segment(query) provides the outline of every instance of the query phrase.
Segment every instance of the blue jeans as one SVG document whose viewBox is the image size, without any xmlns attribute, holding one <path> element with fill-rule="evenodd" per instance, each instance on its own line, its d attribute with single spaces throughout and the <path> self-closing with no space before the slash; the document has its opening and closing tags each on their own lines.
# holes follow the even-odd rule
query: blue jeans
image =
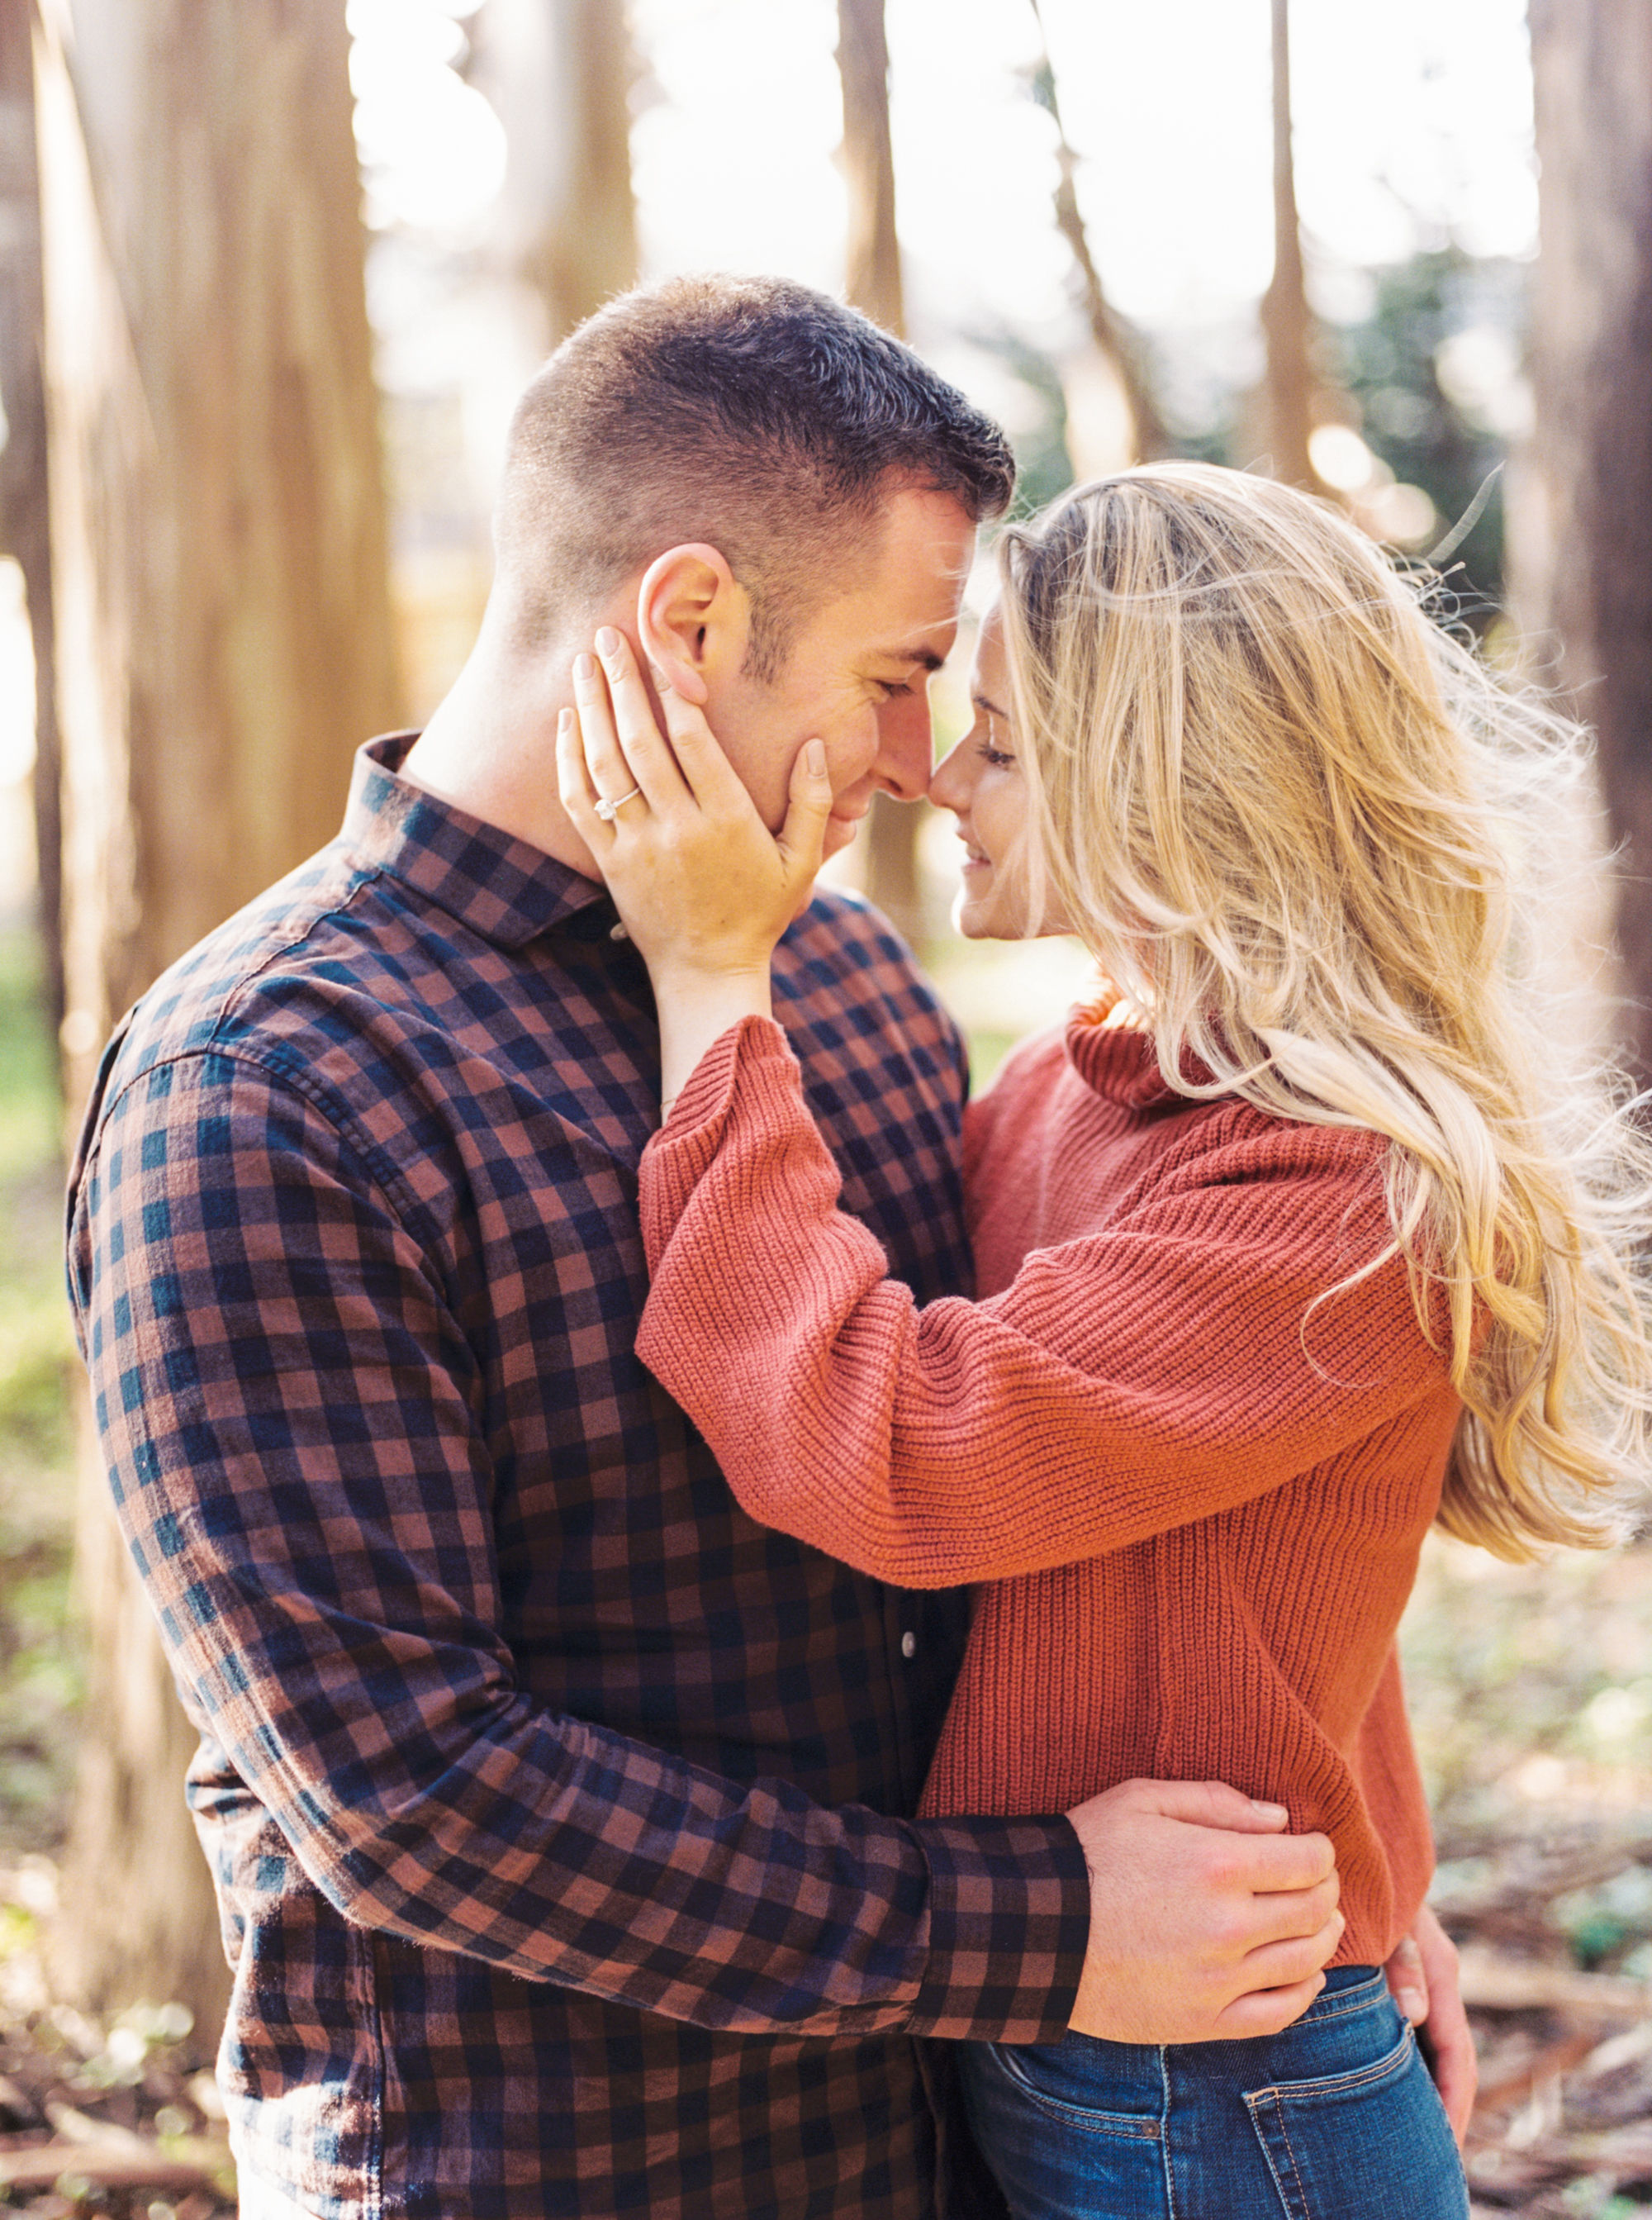
<svg viewBox="0 0 1652 2220">
<path fill-rule="evenodd" d="M 1301 2018 L 1274 2037 L 1158 2048 L 1120 2044 L 1071 2033 L 1057 2044 L 1019 2047 L 966 2042 L 958 2055 L 966 2105 L 976 2138 L 1017 2220 L 1467 2220 L 1468 2192 L 1454 2138 L 1411 2029 L 1392 2001 L 1381 1973 L 1361 1966 L 1331 1970 L 1324 1991 Z"/>
</svg>

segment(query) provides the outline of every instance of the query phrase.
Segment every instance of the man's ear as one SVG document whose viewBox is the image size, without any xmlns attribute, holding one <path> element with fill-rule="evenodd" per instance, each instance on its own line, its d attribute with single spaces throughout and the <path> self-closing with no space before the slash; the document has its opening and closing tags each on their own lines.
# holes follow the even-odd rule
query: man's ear
<svg viewBox="0 0 1652 2220">
<path fill-rule="evenodd" d="M 639 586 L 637 613 L 638 639 L 644 655 L 683 699 L 703 708 L 718 677 L 745 665 L 750 628 L 750 602 L 723 555 L 708 543 L 689 543 L 671 548 L 651 563 Z"/>
</svg>

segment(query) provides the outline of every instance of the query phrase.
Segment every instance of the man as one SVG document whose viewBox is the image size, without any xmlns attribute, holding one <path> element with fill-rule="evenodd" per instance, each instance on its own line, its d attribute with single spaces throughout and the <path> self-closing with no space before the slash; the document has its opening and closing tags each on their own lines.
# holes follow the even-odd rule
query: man
<svg viewBox="0 0 1652 2220">
<path fill-rule="evenodd" d="M 202 1743 L 190 1793 L 217 1878 L 236 1981 L 221 2064 L 249 2215 L 924 2214 L 933 2210 L 934 2138 L 911 2037 L 1051 2038 L 1066 2027 L 1159 2041 L 1281 2025 L 1304 2005 L 1338 1931 L 1327 1845 L 1224 1788 L 1132 1784 L 1066 1818 L 911 1822 L 963 1631 L 961 1598 L 896 1594 L 744 1519 L 698 1438 L 632 1354 L 645 1284 L 633 1171 L 658 1113 L 657 1036 L 645 976 L 555 794 L 553 739 L 570 659 L 604 621 L 671 639 L 758 802 L 777 822 L 797 745 L 826 741 L 841 845 L 878 788 L 913 799 L 929 772 L 926 678 L 948 652 L 976 522 L 1006 506 L 1013 471 L 1001 434 L 906 351 L 832 302 L 780 283 L 699 280 L 627 296 L 567 342 L 518 408 L 497 521 L 498 575 L 473 658 L 421 737 L 365 750 L 340 839 L 173 967 L 122 1027 L 103 1063 L 73 1184 L 71 1279 L 117 1501 Z M 776 994 L 856 1207 L 925 1300 L 967 1281 L 954 1158 L 964 1077 L 957 1036 L 875 917 L 837 895 L 818 899 L 781 945 Z"/>
</svg>

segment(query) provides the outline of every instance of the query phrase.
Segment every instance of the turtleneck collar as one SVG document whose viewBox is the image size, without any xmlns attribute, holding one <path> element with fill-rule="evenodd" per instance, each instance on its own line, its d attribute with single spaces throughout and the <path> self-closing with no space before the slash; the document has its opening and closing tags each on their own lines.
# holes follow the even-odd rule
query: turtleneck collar
<svg viewBox="0 0 1652 2220">
<path fill-rule="evenodd" d="M 1167 1083 L 1162 1075 L 1151 1032 L 1126 1023 L 1109 1023 L 1119 998 L 1111 989 L 1100 998 L 1075 1008 L 1068 1022 L 1064 1043 L 1069 1062 L 1091 1090 L 1104 1100 L 1137 1111 L 1188 1101 Z M 1188 1055 L 1184 1060 L 1184 1069 L 1191 1084 L 1207 1084 L 1212 1076 L 1202 1062 Z"/>
</svg>

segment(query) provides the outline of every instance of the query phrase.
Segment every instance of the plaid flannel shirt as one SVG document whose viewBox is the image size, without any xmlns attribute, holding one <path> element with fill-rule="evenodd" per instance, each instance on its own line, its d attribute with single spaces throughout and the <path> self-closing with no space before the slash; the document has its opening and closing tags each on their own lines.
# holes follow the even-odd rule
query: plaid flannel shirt
<svg viewBox="0 0 1652 2220">
<path fill-rule="evenodd" d="M 70 1279 L 114 1496 L 201 1744 L 189 1792 L 218 1888 L 235 1983 L 220 2068 L 245 2176 L 327 2220 L 567 2214 L 925 2215 L 932 2209 L 933 2136 L 915 2065 L 914 2035 L 1051 2040 L 1065 2027 L 1088 1925 L 1083 1857 L 1064 1821 L 910 1818 L 962 1649 L 963 1599 L 894 1592 L 745 1518 L 699 1437 L 633 1354 L 647 1277 L 636 1217 L 636 1163 L 658 1118 L 658 1037 L 647 976 L 602 888 L 398 779 L 401 739 L 364 749 L 340 839 L 175 965 L 124 1023 L 104 1058 L 72 1186 Z M 855 1208 L 924 1300 L 966 1281 L 956 1157 L 963 1077 L 957 1035 L 876 917 L 841 895 L 821 895 L 777 951 L 776 995 Z"/>
</svg>

